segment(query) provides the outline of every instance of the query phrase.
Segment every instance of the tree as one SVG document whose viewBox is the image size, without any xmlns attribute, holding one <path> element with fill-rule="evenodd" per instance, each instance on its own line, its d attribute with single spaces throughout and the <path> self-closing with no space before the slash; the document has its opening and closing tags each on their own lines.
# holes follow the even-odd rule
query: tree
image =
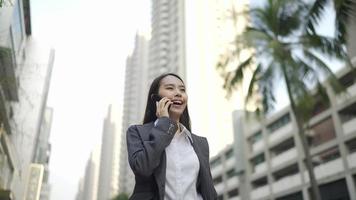
<svg viewBox="0 0 356 200">
<path fill-rule="evenodd" d="M 253 8 L 243 14 L 250 14 L 252 23 L 246 27 L 242 34 L 237 35 L 231 47 L 226 50 L 217 64 L 217 68 L 221 70 L 225 81 L 224 88 L 230 93 L 240 85 L 247 76 L 246 70 L 253 74 L 249 82 L 245 106 L 250 102 L 257 103 L 256 113 L 259 115 L 269 113 L 275 104 L 275 96 L 276 80 L 281 80 L 285 83 L 292 113 L 295 117 L 299 135 L 305 155 L 305 165 L 308 172 L 311 184 L 313 200 L 321 200 L 320 193 L 313 169 L 313 165 L 305 132 L 314 106 L 316 101 L 310 89 L 315 88 L 326 104 L 328 100 L 326 89 L 322 83 L 324 77 L 332 89 L 337 94 L 345 90 L 329 67 L 324 58 L 336 59 L 344 61 L 351 65 L 350 60 L 347 55 L 345 44 L 346 39 L 345 22 L 340 19 L 336 19 L 337 37 L 330 37 L 319 35 L 315 29 L 328 0 L 317 0 L 312 4 L 308 4 L 304 1 L 286 0 L 268 0 L 263 6 Z M 239 59 L 247 51 L 251 52 L 250 56 L 243 60 Z M 342 4 L 347 4 L 351 1 L 338 1 Z M 335 6 L 339 9 L 344 8 L 339 5 Z M 261 99 L 255 97 L 259 94 Z M 344 13 L 340 11 L 340 16 Z"/>
<path fill-rule="evenodd" d="M 125 193 L 121 193 L 119 194 L 115 197 L 111 200 L 128 200 L 129 199 L 127 194 Z"/>
</svg>

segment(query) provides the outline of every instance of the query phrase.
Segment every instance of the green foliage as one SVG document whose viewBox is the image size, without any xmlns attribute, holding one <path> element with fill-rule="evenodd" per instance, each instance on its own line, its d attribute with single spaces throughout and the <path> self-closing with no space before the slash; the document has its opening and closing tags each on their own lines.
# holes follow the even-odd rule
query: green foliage
<svg viewBox="0 0 356 200">
<path fill-rule="evenodd" d="M 129 198 L 127 194 L 126 193 L 123 193 L 119 194 L 114 198 L 111 200 L 128 200 Z"/>
<path fill-rule="evenodd" d="M 314 97 L 310 91 L 311 87 L 317 86 L 317 93 L 327 98 L 326 92 L 321 82 L 326 77 L 332 88 L 337 93 L 344 91 L 344 89 L 339 82 L 325 61 L 321 56 L 331 59 L 338 59 L 347 63 L 351 63 L 347 55 L 345 47 L 339 37 L 332 38 L 319 35 L 313 30 L 315 23 L 320 17 L 326 3 L 323 1 L 317 1 L 311 5 L 307 4 L 303 1 L 281 0 L 268 0 L 266 4 L 262 7 L 253 8 L 249 11 L 252 23 L 246 27 L 241 35 L 236 36 L 233 49 L 229 49 L 221 55 L 221 59 L 217 65 L 222 72 L 225 82 L 224 87 L 230 95 L 240 85 L 245 78 L 245 72 L 248 68 L 253 74 L 249 84 L 245 106 L 248 102 L 255 101 L 253 103 L 257 105 L 256 111 L 262 113 L 266 113 L 273 109 L 275 101 L 275 97 L 276 81 L 282 80 L 290 86 L 288 93 L 289 99 L 295 103 L 297 110 L 302 112 L 296 114 L 301 117 L 306 121 L 316 102 Z M 244 60 L 240 59 L 241 52 L 253 49 L 251 56 Z M 230 65 L 237 63 L 233 70 L 227 71 Z M 262 99 L 251 97 L 255 97 L 261 95 Z"/>
</svg>

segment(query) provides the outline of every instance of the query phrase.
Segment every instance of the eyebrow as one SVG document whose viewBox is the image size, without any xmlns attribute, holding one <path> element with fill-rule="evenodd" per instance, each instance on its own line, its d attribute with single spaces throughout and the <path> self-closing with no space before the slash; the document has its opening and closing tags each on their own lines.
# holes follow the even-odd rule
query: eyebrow
<svg viewBox="0 0 356 200">
<path fill-rule="evenodd" d="M 164 85 L 165 87 L 169 86 L 173 86 L 174 87 L 176 85 L 172 84 L 166 84 Z M 185 88 L 185 86 L 184 85 L 180 85 L 177 87 L 181 87 Z"/>
</svg>

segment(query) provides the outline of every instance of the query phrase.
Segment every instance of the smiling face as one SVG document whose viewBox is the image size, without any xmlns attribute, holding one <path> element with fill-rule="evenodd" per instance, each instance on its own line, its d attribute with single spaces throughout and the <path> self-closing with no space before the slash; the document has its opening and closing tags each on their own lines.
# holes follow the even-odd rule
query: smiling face
<svg viewBox="0 0 356 200">
<path fill-rule="evenodd" d="M 185 109 L 187 105 L 187 99 L 188 99 L 185 88 L 184 84 L 181 80 L 174 76 L 168 75 L 161 80 L 158 92 L 159 96 L 169 98 L 173 103 L 170 108 L 169 113 L 175 117 L 180 117 Z"/>
</svg>

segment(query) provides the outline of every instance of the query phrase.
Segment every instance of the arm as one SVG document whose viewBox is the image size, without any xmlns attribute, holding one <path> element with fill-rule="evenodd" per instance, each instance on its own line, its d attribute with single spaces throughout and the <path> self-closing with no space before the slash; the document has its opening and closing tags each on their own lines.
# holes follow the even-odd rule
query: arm
<svg viewBox="0 0 356 200">
<path fill-rule="evenodd" d="M 140 136 L 138 130 L 136 126 L 131 126 L 127 131 L 127 142 L 128 158 L 130 166 L 135 174 L 143 176 L 149 176 L 153 174 L 154 169 L 159 166 L 162 154 L 165 149 L 170 143 L 173 138 L 174 134 L 177 130 L 177 124 L 175 123 L 167 117 L 163 117 L 158 120 L 156 125 L 152 129 L 148 131 L 149 136 L 149 140 L 143 141 Z"/>
</svg>

